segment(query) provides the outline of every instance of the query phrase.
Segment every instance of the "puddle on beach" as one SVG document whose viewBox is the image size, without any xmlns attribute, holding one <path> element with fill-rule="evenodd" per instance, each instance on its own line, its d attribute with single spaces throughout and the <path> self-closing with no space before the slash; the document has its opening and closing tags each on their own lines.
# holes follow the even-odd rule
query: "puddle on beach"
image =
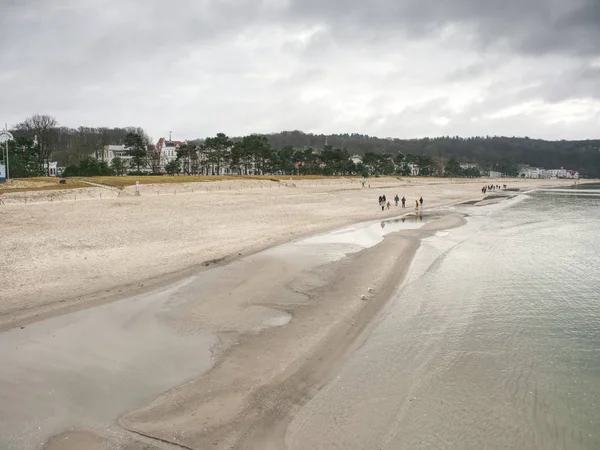
<svg viewBox="0 0 600 450">
<path fill-rule="evenodd" d="M 304 256 L 310 257 L 311 261 L 322 264 L 337 261 L 351 254 L 374 246 L 382 242 L 387 235 L 405 230 L 419 229 L 426 223 L 439 218 L 439 216 L 419 215 L 412 214 L 403 217 L 363 223 L 351 226 L 338 230 L 314 236 L 280 246 L 267 251 L 275 255 L 282 256 L 288 255 L 296 258 Z"/>
<path fill-rule="evenodd" d="M 336 231 L 304 239 L 300 243 L 308 245 L 338 243 L 345 243 L 358 245 L 367 248 L 376 245 L 382 241 L 385 235 L 403 230 L 416 229 L 420 228 L 423 224 L 436 218 L 431 216 L 420 216 L 412 215 L 405 217 L 385 220 L 380 222 L 374 222 L 367 224 L 361 224 L 349 227 Z"/>
</svg>

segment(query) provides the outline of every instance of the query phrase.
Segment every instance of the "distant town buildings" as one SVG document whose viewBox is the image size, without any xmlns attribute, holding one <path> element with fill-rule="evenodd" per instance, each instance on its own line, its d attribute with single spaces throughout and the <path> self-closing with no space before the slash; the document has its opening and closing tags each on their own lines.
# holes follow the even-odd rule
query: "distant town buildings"
<svg viewBox="0 0 600 450">
<path fill-rule="evenodd" d="M 460 165 L 461 169 L 465 170 L 472 169 L 479 169 L 479 165 L 475 163 L 461 163 Z"/>
<path fill-rule="evenodd" d="M 579 175 L 578 171 L 565 169 L 561 167 L 560 169 L 550 169 L 548 170 L 541 168 L 523 167 L 519 172 L 519 177 L 523 178 L 542 179 L 550 179 L 554 178 L 563 179 L 579 179 Z"/>
<path fill-rule="evenodd" d="M 190 142 L 173 140 L 170 132 L 168 138 L 162 137 L 155 144 L 149 146 L 146 161 L 139 169 L 148 173 L 166 173 L 166 168 L 170 163 L 169 172 L 173 173 L 173 162 L 177 161 L 180 167 L 178 173 L 206 175 L 262 175 L 263 172 L 277 174 L 280 170 L 276 167 L 272 167 L 257 155 L 244 156 L 243 154 L 232 152 L 233 148 L 215 148 L 204 146 L 204 141 L 200 140 Z M 372 161 L 373 156 L 369 154 L 369 160 L 366 164 L 363 156 L 356 153 L 348 158 L 363 173 L 376 173 L 380 171 L 390 174 L 405 174 L 411 176 L 443 176 L 445 171 L 444 162 L 431 158 L 418 156 L 405 160 L 386 154 L 381 154 Z M 518 173 L 518 177 L 537 179 L 550 178 L 579 179 L 579 172 L 563 168 L 551 169 L 523 166 Z M 324 169 L 327 165 L 321 158 L 321 150 L 313 147 L 306 147 L 297 151 L 303 155 L 292 162 L 298 172 Z M 121 158 L 126 169 L 134 169 L 129 151 L 124 145 L 107 145 L 99 153 L 100 159 L 110 165 L 115 158 Z M 506 177 L 506 174 L 496 170 L 489 170 L 474 162 L 460 163 L 461 176 L 500 178 Z M 54 162 L 49 171 L 51 175 L 60 175 L 60 170 Z M 328 141 L 326 137 L 323 149 L 329 149 Z M 186 151 L 180 151 L 185 145 Z"/>
</svg>

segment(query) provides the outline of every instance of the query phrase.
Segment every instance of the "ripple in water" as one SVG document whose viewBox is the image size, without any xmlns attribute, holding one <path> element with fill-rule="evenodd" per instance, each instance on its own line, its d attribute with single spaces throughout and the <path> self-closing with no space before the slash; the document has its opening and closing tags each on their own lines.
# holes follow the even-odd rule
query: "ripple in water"
<svg viewBox="0 0 600 450">
<path fill-rule="evenodd" d="M 600 197 L 540 192 L 501 206 L 465 207 L 470 216 L 468 225 L 428 239 L 421 248 L 405 283 L 366 343 L 354 353 L 337 377 L 311 401 L 290 427 L 297 441 L 312 448 L 451 449 L 555 449 L 600 450 L 600 237 L 597 232 L 600 221 Z"/>
</svg>

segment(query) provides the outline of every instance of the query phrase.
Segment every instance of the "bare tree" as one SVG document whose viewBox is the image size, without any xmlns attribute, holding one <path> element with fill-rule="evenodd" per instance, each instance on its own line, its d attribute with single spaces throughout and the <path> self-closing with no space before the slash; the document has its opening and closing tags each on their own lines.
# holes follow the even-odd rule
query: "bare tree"
<svg viewBox="0 0 600 450">
<path fill-rule="evenodd" d="M 49 162 L 52 151 L 52 146 L 56 139 L 56 130 L 58 123 L 56 119 L 49 115 L 35 114 L 16 126 L 17 129 L 24 132 L 31 137 L 37 137 L 40 149 L 40 166 L 43 167 L 46 163 L 46 170 L 48 177 L 50 168 Z"/>
</svg>

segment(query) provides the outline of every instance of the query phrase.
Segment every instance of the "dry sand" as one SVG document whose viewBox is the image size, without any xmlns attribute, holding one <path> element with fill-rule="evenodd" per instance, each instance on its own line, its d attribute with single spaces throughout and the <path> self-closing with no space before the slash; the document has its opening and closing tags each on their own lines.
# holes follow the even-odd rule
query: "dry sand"
<svg viewBox="0 0 600 450">
<path fill-rule="evenodd" d="M 410 209 L 417 197 L 424 196 L 426 208 L 481 197 L 482 181 L 459 182 L 431 179 L 379 179 L 370 181 L 372 187 L 363 189 L 357 180 L 294 181 L 295 188 L 279 183 L 249 181 L 143 186 L 141 196 L 133 195 L 134 187 L 121 192 L 102 188 L 79 189 L 56 193 L 22 193 L 3 196 L 4 205 L 0 205 L 0 226 L 3 236 L 0 242 L 0 330 L 20 325 L 48 314 L 119 298 L 181 278 L 217 261 L 228 260 L 293 238 L 359 221 L 392 216 L 399 213 L 395 207 L 382 213 L 378 208 L 376 198 L 384 192 L 390 200 L 396 193 L 407 198 L 407 204 Z M 526 188 L 543 185 L 548 181 L 508 181 L 510 187 Z M 79 200 L 49 201 L 47 195 L 64 196 Z"/>
</svg>

